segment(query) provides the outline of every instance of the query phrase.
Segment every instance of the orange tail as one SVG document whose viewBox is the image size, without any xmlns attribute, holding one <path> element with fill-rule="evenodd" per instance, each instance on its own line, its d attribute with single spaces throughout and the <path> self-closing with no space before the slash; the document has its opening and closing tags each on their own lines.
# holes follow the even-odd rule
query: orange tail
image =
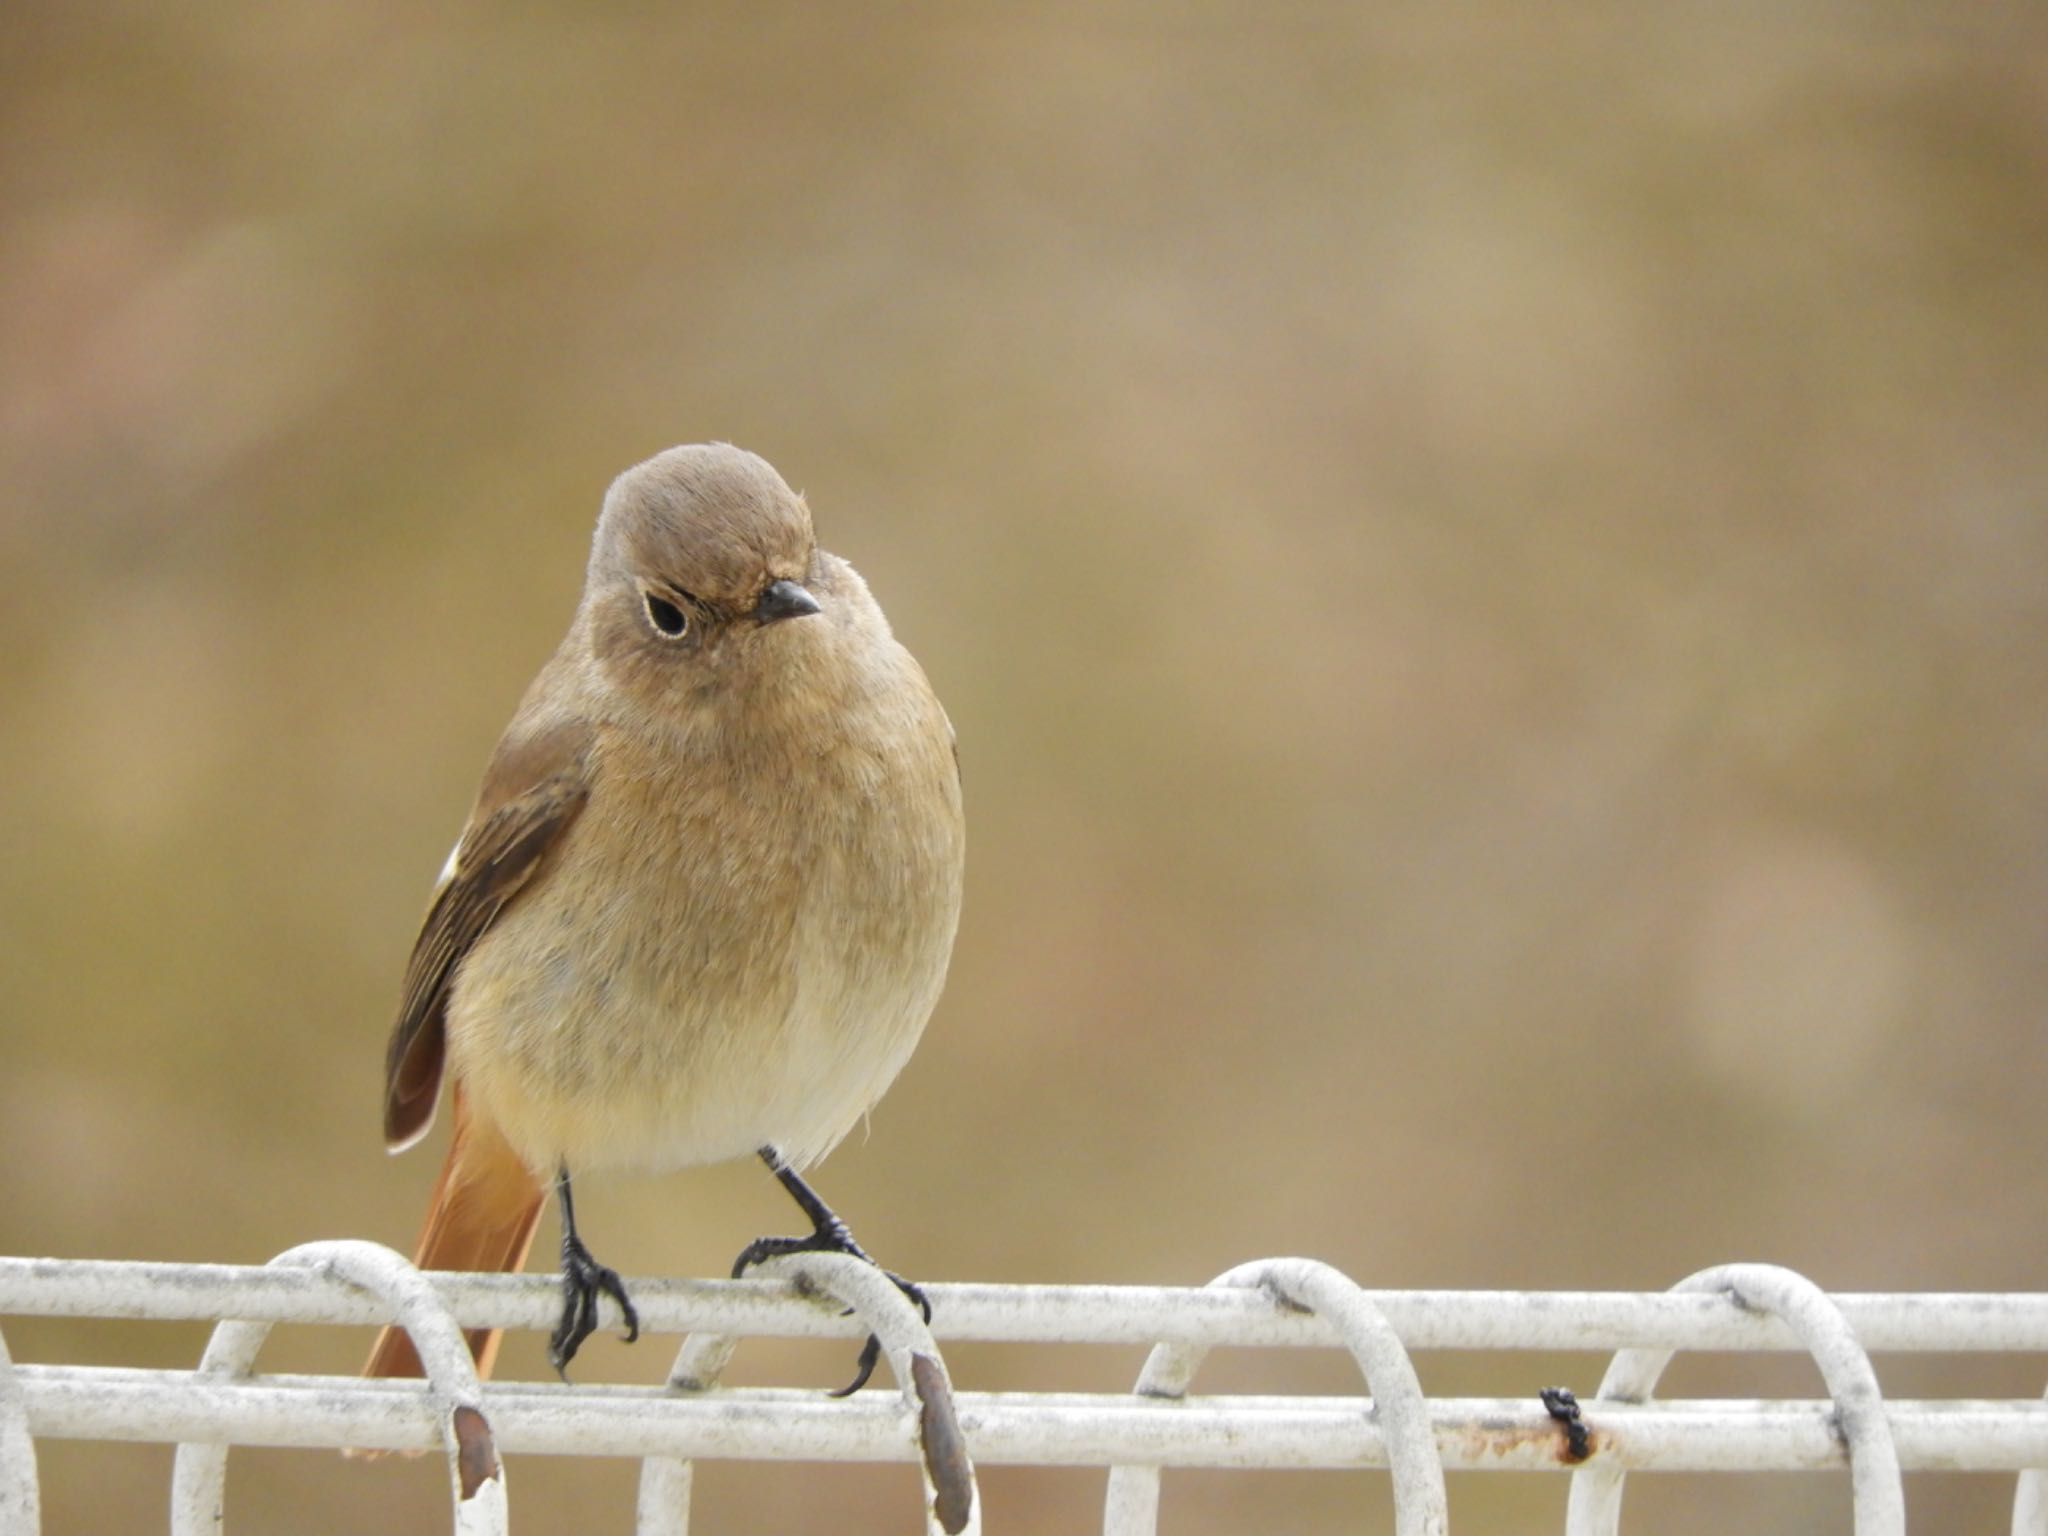
<svg viewBox="0 0 2048 1536">
<path fill-rule="evenodd" d="M 459 1085 L 453 1095 L 453 1138 L 430 1205 L 414 1262 L 420 1269 L 515 1273 L 521 1268 L 532 1243 L 546 1193 L 494 1125 L 469 1111 Z M 424 1373 L 412 1343 L 403 1330 L 387 1326 L 378 1337 L 364 1373 L 369 1377 L 417 1377 Z M 473 1329 L 466 1334 L 479 1377 L 488 1379 L 501 1341 L 501 1329 Z"/>
</svg>

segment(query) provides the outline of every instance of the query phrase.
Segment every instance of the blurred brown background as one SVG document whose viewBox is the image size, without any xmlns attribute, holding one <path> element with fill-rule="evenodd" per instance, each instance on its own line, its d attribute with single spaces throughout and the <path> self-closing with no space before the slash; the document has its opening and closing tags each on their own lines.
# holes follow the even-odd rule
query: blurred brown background
<svg viewBox="0 0 2048 1536">
<path fill-rule="evenodd" d="M 597 500 L 614 472 L 670 442 L 724 437 L 763 452 L 809 494 L 826 543 L 858 563 L 953 711 L 972 827 L 968 908 L 949 991 L 920 1055 L 821 1184 L 888 1263 L 927 1279 L 1199 1282 L 1241 1259 L 1307 1251 L 1379 1285 L 1661 1287 L 1712 1261 L 1774 1259 L 1839 1289 L 2048 1287 L 2042 1097 L 2048 1070 L 2048 24 L 2037 6 L 1476 7 L 558 8 L 373 3 L 13 5 L 0 58 L 0 642 L 1 1252 L 253 1261 L 317 1236 L 411 1243 L 440 1146 L 388 1163 L 377 1137 L 380 1054 L 412 930 L 497 730 L 569 618 Z M 592 1244 L 628 1273 L 710 1273 L 793 1212 L 757 1167 L 585 1183 Z M 444 1530 L 441 1469 L 250 1451 L 233 1462 L 234 1530 Z M 700 1530 L 903 1530 L 916 1497 L 908 1469 L 723 1467 L 700 1475 Z M 1353 1530 L 1387 1504 L 1365 1477 L 1188 1475 L 1167 1479 L 1168 1530 Z M 1637 1479 L 1630 1516 L 1664 1532 L 1848 1529 L 1843 1479 Z M 167 1451 L 45 1444 L 49 1531 L 160 1529 Z M 634 1468 L 524 1460 L 512 1472 L 522 1530 L 628 1530 Z M 1101 1473 L 989 1472 L 990 1531 L 1065 1532 L 1099 1521 Z M 17 1356 L 189 1364 L 201 1331 L 7 1322 Z M 1139 1354 L 961 1348 L 962 1385 L 1119 1389 Z M 1562 1479 L 1454 1479 L 1459 1530 L 1558 1529 Z M 1427 1358 L 1433 1390 L 1495 1394 L 1598 1382 L 1600 1361 Z M 2037 1393 L 2044 1363 L 1891 1361 L 1886 1389 Z M 1942 1530 L 1999 1525 L 2010 1480 L 1912 1478 L 1914 1517 Z M 1351 1390 L 1339 1363 L 1219 1357 L 1203 1385 Z M 1806 1367 L 1680 1362 L 1672 1389 L 1813 1392 Z M 757 1346 L 739 1378 L 835 1385 L 848 1351 Z M 587 1375 L 657 1379 L 674 1345 L 591 1345 Z M 280 1335 L 267 1360 L 346 1369 L 363 1340 Z"/>
</svg>

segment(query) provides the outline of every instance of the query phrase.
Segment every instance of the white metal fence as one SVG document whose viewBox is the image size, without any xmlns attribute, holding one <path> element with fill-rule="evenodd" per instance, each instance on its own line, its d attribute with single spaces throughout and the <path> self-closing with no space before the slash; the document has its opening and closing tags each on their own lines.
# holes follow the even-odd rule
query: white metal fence
<svg viewBox="0 0 2048 1536">
<path fill-rule="evenodd" d="M 1402 1536 L 1447 1531 L 1444 1472 L 1492 1469 L 1568 1471 L 1567 1536 L 1616 1532 L 1627 1472 L 1844 1469 L 1857 1533 L 1904 1532 L 1903 1470 L 2017 1473 L 2012 1525 L 2015 1536 L 2048 1536 L 2048 1404 L 2036 1399 L 1899 1401 L 1882 1397 L 1871 1352 L 2048 1352 L 2048 1294 L 1831 1295 L 1785 1268 L 1744 1264 L 1704 1270 L 1665 1294 L 1367 1291 L 1330 1266 L 1303 1259 L 1265 1259 L 1233 1269 L 1205 1288 L 931 1285 L 932 1325 L 874 1268 L 837 1255 L 802 1255 L 763 1266 L 778 1279 L 633 1282 L 644 1330 L 687 1334 L 666 1388 L 477 1382 L 460 1331 L 467 1326 L 551 1327 L 560 1302 L 547 1277 L 422 1274 L 391 1249 L 348 1240 L 297 1247 L 263 1268 L 0 1258 L 0 1314 L 220 1322 L 195 1372 L 12 1363 L 0 1337 L 0 1536 L 39 1531 L 35 1439 L 76 1438 L 176 1443 L 170 1526 L 175 1536 L 221 1531 L 226 1455 L 231 1444 L 442 1451 L 448 1459 L 457 1533 L 505 1532 L 510 1513 L 503 1453 L 624 1456 L 643 1460 L 637 1530 L 649 1536 L 687 1531 L 694 1460 L 915 1461 L 922 1467 L 928 1528 L 955 1536 L 982 1528 L 974 1463 L 1107 1467 L 1107 1536 L 1154 1531 L 1162 1467 L 1352 1468 L 1391 1474 L 1361 1496 L 1390 1497 Z M 987 1393 L 955 1390 L 935 1339 L 1155 1345 L 1131 1394 Z M 847 1336 L 879 1335 L 899 1390 L 838 1401 L 815 1392 L 720 1388 L 717 1378 L 746 1336 Z M 1547 1393 L 1496 1399 L 1425 1398 L 1409 1355 L 1412 1350 L 1615 1350 L 1596 1396 Z M 395 1318 L 410 1330 L 430 1374 L 426 1384 L 254 1373 L 263 1338 L 277 1322 L 362 1325 Z M 1233 1345 L 1346 1349 L 1362 1372 L 1361 1396 L 1190 1396 L 1193 1375 L 1210 1348 Z M 1655 1400 L 1654 1387 L 1677 1350 L 1801 1351 L 1813 1357 L 1829 1395 L 1812 1401 Z"/>
</svg>

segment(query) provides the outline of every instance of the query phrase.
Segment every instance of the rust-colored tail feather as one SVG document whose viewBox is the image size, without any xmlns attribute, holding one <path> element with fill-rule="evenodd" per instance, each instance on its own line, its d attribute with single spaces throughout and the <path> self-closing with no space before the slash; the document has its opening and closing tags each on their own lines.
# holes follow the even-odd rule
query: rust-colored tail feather
<svg viewBox="0 0 2048 1536">
<path fill-rule="evenodd" d="M 469 1111 L 459 1085 L 453 1095 L 453 1138 L 433 1195 L 414 1260 L 419 1269 L 514 1273 L 521 1268 L 532 1244 L 546 1192 L 495 1127 Z M 410 1339 L 402 1329 L 387 1326 L 378 1337 L 365 1370 L 367 1377 L 418 1377 L 424 1372 Z M 489 1377 L 501 1339 L 501 1329 L 472 1329 L 466 1335 L 480 1379 Z"/>
</svg>

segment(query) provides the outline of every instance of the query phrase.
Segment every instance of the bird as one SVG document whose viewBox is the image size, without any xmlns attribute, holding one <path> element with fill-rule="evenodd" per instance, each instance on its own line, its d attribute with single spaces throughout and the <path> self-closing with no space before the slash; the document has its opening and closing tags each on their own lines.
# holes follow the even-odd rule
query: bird
<svg viewBox="0 0 2048 1536">
<path fill-rule="evenodd" d="M 880 1099 L 915 1047 L 944 985 L 963 896 L 964 829 L 958 749 L 948 715 L 853 566 L 817 546 L 808 504 L 765 459 L 727 443 L 673 447 L 620 474 L 603 498 L 578 607 L 565 637 L 530 685 L 491 757 L 465 827 L 442 872 L 410 956 L 386 1056 L 383 1132 L 391 1153 L 426 1136 L 446 1085 L 454 1128 L 415 1254 L 418 1268 L 516 1272 L 524 1265 L 550 1189 L 560 1206 L 563 1301 L 548 1358 L 563 1378 L 609 1295 L 634 1339 L 639 1316 L 618 1273 L 595 1259 L 576 1227 L 571 1171 L 657 1172 L 757 1155 L 796 1201 L 813 1230 L 747 1244 L 732 1275 L 780 1253 L 834 1250 L 874 1262 L 804 1177 Z M 393 1326 L 379 1336 L 365 1370 L 372 1377 L 422 1374 L 409 1338 Z M 498 1329 L 466 1335 L 480 1377 L 489 1377 L 501 1341 Z M 880 1350 L 870 1337 L 848 1393 L 866 1382 Z M 922 1290 L 891 1274 L 927 1313 Z"/>
</svg>

